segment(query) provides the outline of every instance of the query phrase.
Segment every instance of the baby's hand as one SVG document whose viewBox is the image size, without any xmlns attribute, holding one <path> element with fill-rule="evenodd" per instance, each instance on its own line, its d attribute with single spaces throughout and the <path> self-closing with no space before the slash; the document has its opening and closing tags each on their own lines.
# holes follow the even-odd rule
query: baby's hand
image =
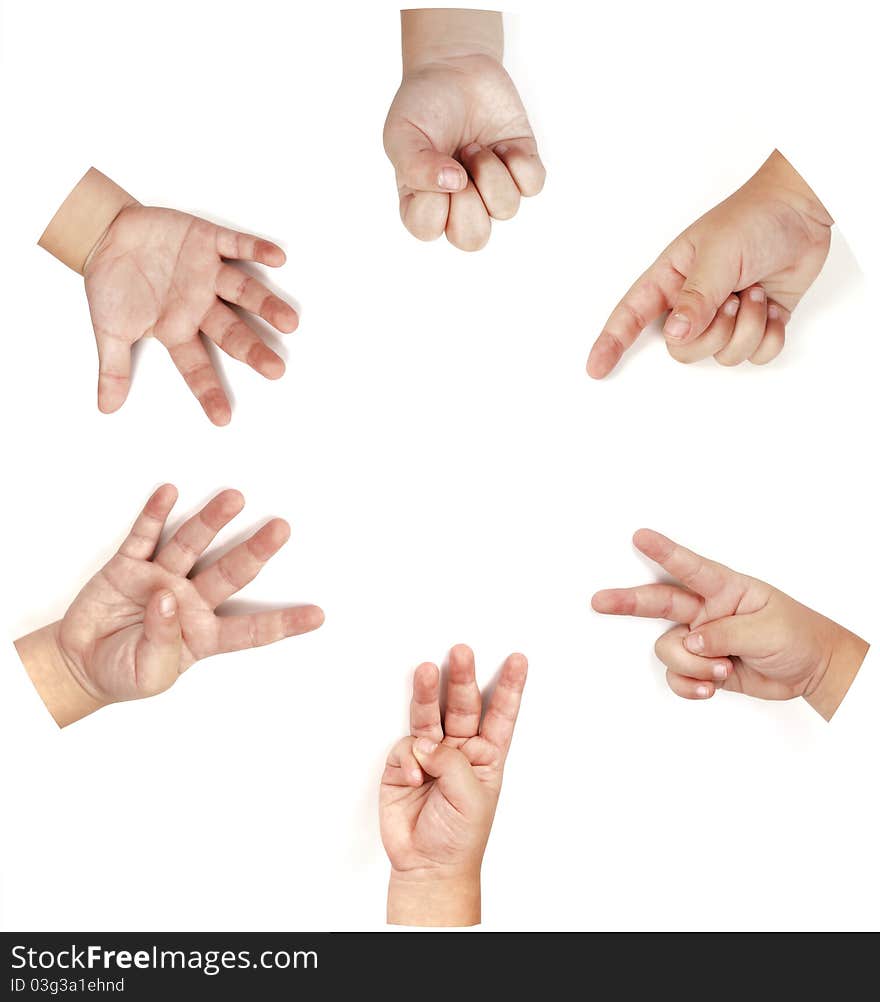
<svg viewBox="0 0 880 1002">
<path fill-rule="evenodd" d="M 601 613 L 667 619 L 681 624 L 659 638 L 654 650 L 667 668 L 667 682 L 674 693 L 688 699 L 708 699 L 718 688 L 776 701 L 802 696 L 828 720 L 843 698 L 866 653 L 868 645 L 853 634 L 762 581 L 743 575 L 691 552 L 654 531 L 642 529 L 633 536 L 636 547 L 685 586 L 657 583 L 631 588 L 599 591 L 592 599 L 592 608 Z"/>
<path fill-rule="evenodd" d="M 545 173 L 524 108 L 514 85 L 501 63 L 503 43 L 500 15 L 492 12 L 439 10 L 403 11 L 404 78 L 391 106 L 384 129 L 384 148 L 396 171 L 401 217 L 408 230 L 420 240 L 433 240 L 445 232 L 448 240 L 460 249 L 473 251 L 482 248 L 489 239 L 492 218 L 505 221 L 517 213 L 521 196 L 535 196 L 543 186 Z"/>
<path fill-rule="evenodd" d="M 124 402 L 129 391 L 132 345 L 145 336 L 154 336 L 167 348 L 172 360 L 213 424 L 226 425 L 231 417 L 230 404 L 200 334 L 204 334 L 228 355 L 249 365 L 267 379 L 277 379 L 284 373 L 285 363 L 231 307 L 230 303 L 258 316 L 283 333 L 295 331 L 299 320 L 294 309 L 255 279 L 226 260 L 251 261 L 278 268 L 286 260 L 283 250 L 271 242 L 214 225 L 197 217 L 169 209 L 133 205 L 122 209 L 87 261 L 84 270 L 85 286 L 98 347 L 99 363 L 98 407 L 104 412 L 115 412 Z"/>
<path fill-rule="evenodd" d="M 390 753 L 381 782 L 380 817 L 382 840 L 392 865 L 388 904 L 388 922 L 410 925 L 462 925 L 480 922 L 480 868 L 501 788 L 503 772 L 527 675 L 527 660 L 520 654 L 508 656 L 484 717 L 472 650 L 460 644 L 450 654 L 445 716 L 441 719 L 439 670 L 434 664 L 423 664 L 415 672 L 411 710 L 411 735 L 399 741 Z"/>
<path fill-rule="evenodd" d="M 194 567 L 219 531 L 241 512 L 245 501 L 237 490 L 222 491 L 162 545 L 159 539 L 178 492 L 172 485 L 164 485 L 153 494 L 116 554 L 81 590 L 61 621 L 18 641 L 19 653 L 58 724 L 62 726 L 110 703 L 147 697 L 168 689 L 193 662 L 218 654 L 260 646 L 316 629 L 323 621 L 323 612 L 314 605 L 245 614 L 217 615 L 216 609 L 251 581 L 289 538 L 289 526 L 281 519 L 272 520 L 220 558 L 193 572 Z"/>
<path fill-rule="evenodd" d="M 131 382 L 131 346 L 144 337 L 153 336 L 167 348 L 171 358 L 214 425 L 226 425 L 231 417 L 230 404 L 201 336 L 207 337 L 230 356 L 249 365 L 266 378 L 277 379 L 284 373 L 284 362 L 229 304 L 261 317 L 279 331 L 288 333 L 297 329 L 297 311 L 231 261 L 250 261 L 274 267 L 284 265 L 285 253 L 274 243 L 212 224 L 197 217 L 169 209 L 143 206 L 98 170 L 91 168 L 66 198 L 40 239 L 40 245 L 84 277 L 99 358 L 98 407 L 106 414 L 117 410 L 125 402 Z"/>
<path fill-rule="evenodd" d="M 828 252 L 833 221 L 815 194 L 777 150 L 743 187 L 691 225 L 665 249 L 655 263 L 639 278 L 612 313 L 592 349 L 587 366 L 588 374 L 597 379 L 609 374 L 646 326 L 669 310 L 663 330 L 670 355 L 679 362 L 690 363 L 713 356 L 721 365 L 732 366 L 748 360 L 755 364 L 765 364 L 781 353 L 789 316 L 821 270 Z"/>
</svg>

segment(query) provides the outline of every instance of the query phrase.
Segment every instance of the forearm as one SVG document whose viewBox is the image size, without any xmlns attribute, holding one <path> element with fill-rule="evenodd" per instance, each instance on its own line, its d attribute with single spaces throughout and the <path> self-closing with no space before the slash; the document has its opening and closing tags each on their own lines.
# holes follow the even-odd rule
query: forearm
<svg viewBox="0 0 880 1002">
<path fill-rule="evenodd" d="M 782 196 L 786 202 L 794 207 L 805 217 L 822 226 L 831 227 L 834 221 L 819 197 L 792 165 L 778 150 L 774 151 L 762 166 L 755 178 L 760 184 L 768 186 L 774 193 Z"/>
<path fill-rule="evenodd" d="M 478 925 L 481 920 L 480 872 L 449 875 L 404 873 L 392 870 L 389 886 L 387 904 L 387 922 L 392 925 L 430 927 L 459 927 Z"/>
<path fill-rule="evenodd" d="M 59 727 L 64 727 L 92 713 L 106 705 L 85 691 L 73 675 L 58 642 L 58 623 L 53 623 L 19 639 L 15 643 L 18 654 L 34 686 Z"/>
<path fill-rule="evenodd" d="M 836 711 L 839 707 L 862 665 L 869 648 L 869 644 L 856 635 L 836 624 L 830 624 L 833 628 L 833 639 L 826 667 L 817 685 L 803 697 L 826 721 L 830 721 Z"/>
<path fill-rule="evenodd" d="M 138 204 L 132 196 L 95 168 L 90 168 L 66 198 L 53 217 L 37 243 L 73 270 L 83 275 L 87 260 L 121 210 L 127 206 Z"/>
<path fill-rule="evenodd" d="M 440 60 L 472 55 L 486 55 L 501 61 L 503 56 L 503 25 L 501 12 L 452 9 L 421 9 L 401 11 L 403 70 L 404 76 L 426 64 Z"/>
</svg>

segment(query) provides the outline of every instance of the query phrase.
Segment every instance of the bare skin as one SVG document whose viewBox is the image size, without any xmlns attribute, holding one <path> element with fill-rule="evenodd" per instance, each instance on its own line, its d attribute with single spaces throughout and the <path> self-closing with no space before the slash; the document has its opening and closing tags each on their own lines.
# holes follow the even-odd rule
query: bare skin
<svg viewBox="0 0 880 1002">
<path fill-rule="evenodd" d="M 832 220 L 816 195 L 779 152 L 775 151 L 756 174 L 740 189 L 691 225 L 670 244 L 650 268 L 635 283 L 613 311 L 591 351 L 586 370 L 598 380 L 609 374 L 647 326 L 669 310 L 663 330 L 669 354 L 680 363 L 693 363 L 713 356 L 720 365 L 731 366 L 747 361 L 762 366 L 776 357 L 784 347 L 786 327 L 794 310 L 823 267 L 829 249 Z"/>
<path fill-rule="evenodd" d="M 286 260 L 283 250 L 271 242 L 217 226 L 202 219 L 175 210 L 131 204 L 122 208 L 88 258 L 84 267 L 85 284 L 99 355 L 98 405 L 103 412 L 113 412 L 123 405 L 131 384 L 131 347 L 144 337 L 154 337 L 166 347 L 174 363 L 213 424 L 226 425 L 231 419 L 231 406 L 202 339 L 202 334 L 232 357 L 247 364 L 268 379 L 277 379 L 284 373 L 284 362 L 231 306 L 255 314 L 283 333 L 295 331 L 299 320 L 294 309 L 229 260 L 250 261 L 278 268 Z"/>
<path fill-rule="evenodd" d="M 502 65 L 503 31 L 500 13 L 481 11 L 424 10 L 402 12 L 404 71 L 402 82 L 389 111 L 384 130 L 385 150 L 395 169 L 400 197 L 400 214 L 406 228 L 420 240 L 433 240 L 445 233 L 451 244 L 469 252 L 484 247 L 491 233 L 491 219 L 507 220 L 517 213 L 521 197 L 535 196 L 544 185 L 545 173 L 527 115 L 515 87 Z"/>
<path fill-rule="evenodd" d="M 380 823 L 383 843 L 392 865 L 388 899 L 388 922 L 393 924 L 431 926 L 476 925 L 480 920 L 480 869 L 501 789 L 505 761 L 510 746 L 527 674 L 527 660 L 520 654 L 509 655 L 485 714 L 476 680 L 473 651 L 459 644 L 450 653 L 445 716 L 441 717 L 439 669 L 432 663 L 421 664 L 414 675 L 410 735 L 400 740 L 389 755 L 380 787 Z"/>
<path fill-rule="evenodd" d="M 239 492 L 230 489 L 215 496 L 199 513 L 183 524 L 166 544 L 158 546 L 164 524 L 177 498 L 176 488 L 166 484 L 153 494 L 116 554 L 81 590 L 61 621 L 16 642 L 21 658 L 60 727 L 111 703 L 151 696 L 168 689 L 194 662 L 219 654 L 260 646 L 316 629 L 323 621 L 323 612 L 313 605 L 240 615 L 217 615 L 217 608 L 251 581 L 289 538 L 290 528 L 283 520 L 273 519 L 219 559 L 193 574 L 193 567 L 219 531 L 241 512 L 245 501 Z"/>
<path fill-rule="evenodd" d="M 659 583 L 597 592 L 591 601 L 597 612 L 665 619 L 680 623 L 659 639 L 654 651 L 667 668 L 667 681 L 672 691 L 686 699 L 708 699 L 720 688 L 767 700 L 785 700 L 803 696 L 825 719 L 830 719 L 845 695 L 868 650 L 868 644 L 849 631 L 764 582 L 697 555 L 656 532 L 642 528 L 634 535 L 635 546 L 682 584 Z"/>
</svg>

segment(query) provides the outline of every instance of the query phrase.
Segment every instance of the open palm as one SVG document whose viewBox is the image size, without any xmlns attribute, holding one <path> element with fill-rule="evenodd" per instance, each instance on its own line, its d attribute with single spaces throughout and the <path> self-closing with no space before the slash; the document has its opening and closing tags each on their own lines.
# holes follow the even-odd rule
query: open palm
<svg viewBox="0 0 880 1002">
<path fill-rule="evenodd" d="M 468 55 L 430 63 L 405 77 L 390 108 L 384 131 L 385 150 L 396 170 L 402 220 L 411 233 L 423 240 L 435 239 L 445 232 L 450 242 L 464 250 L 478 250 L 490 238 L 490 218 L 509 219 L 516 213 L 521 196 L 536 195 L 543 186 L 545 173 L 527 115 L 512 80 L 498 61 L 488 55 Z"/>
<path fill-rule="evenodd" d="M 169 209 L 130 205 L 120 212 L 84 266 L 85 284 L 99 355 L 98 405 L 103 412 L 114 412 L 125 402 L 131 381 L 131 346 L 143 337 L 154 336 L 167 348 L 174 363 L 213 424 L 225 425 L 231 418 L 230 404 L 199 332 L 232 357 L 246 363 L 266 378 L 277 379 L 284 373 L 284 363 L 230 306 L 230 302 L 260 317 L 281 332 L 295 331 L 298 320 L 295 310 L 252 277 L 224 259 L 252 261 L 275 267 L 285 263 L 282 249 L 265 240 L 232 231 L 187 214 Z"/>
<path fill-rule="evenodd" d="M 768 584 L 707 559 L 650 530 L 639 530 L 633 538 L 637 548 L 684 585 L 660 583 L 601 591 L 593 597 L 593 608 L 603 613 L 665 619 L 680 623 L 657 641 L 657 654 L 668 668 L 667 679 L 674 692 L 687 698 L 707 698 L 717 687 L 764 699 L 788 699 L 809 693 L 817 685 L 830 660 L 835 624 Z"/>
<path fill-rule="evenodd" d="M 476 683 L 474 657 L 469 648 L 459 644 L 450 654 L 446 709 L 441 723 L 439 670 L 426 662 L 415 671 L 411 709 L 411 735 L 401 740 L 390 753 L 381 782 L 380 819 L 383 842 L 394 869 L 398 872 L 440 867 L 465 870 L 479 869 L 500 793 L 504 768 L 527 674 L 526 658 L 516 653 L 507 658 L 482 722 L 482 699 Z"/>
<path fill-rule="evenodd" d="M 244 500 L 236 490 L 222 491 L 155 553 L 162 530 L 178 495 L 174 486 L 164 485 L 153 494 L 117 553 L 82 589 L 59 626 L 59 643 L 64 658 L 80 685 L 100 703 L 147 697 L 168 688 L 194 662 L 213 655 L 267 644 L 318 628 L 324 619 L 321 610 L 313 605 L 242 615 L 217 616 L 215 609 L 252 580 L 289 537 L 289 526 L 279 518 L 271 521 L 218 560 L 188 578 L 197 560 L 222 528 L 243 509 Z"/>
</svg>

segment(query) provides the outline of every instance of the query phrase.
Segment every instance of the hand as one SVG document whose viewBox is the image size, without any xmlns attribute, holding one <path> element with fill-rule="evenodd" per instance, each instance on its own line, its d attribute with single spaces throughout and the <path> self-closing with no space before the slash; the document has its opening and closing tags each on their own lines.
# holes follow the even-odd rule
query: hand
<svg viewBox="0 0 880 1002">
<path fill-rule="evenodd" d="M 266 378 L 277 379 L 284 373 L 284 362 L 228 304 L 233 303 L 265 320 L 280 332 L 291 333 L 299 322 L 295 310 L 242 270 L 224 260 L 253 261 L 276 268 L 285 262 L 284 251 L 271 242 L 223 228 L 185 213 L 133 203 L 121 209 L 84 265 L 85 284 L 99 355 L 98 406 L 105 413 L 116 411 L 125 401 L 130 387 L 132 346 L 143 337 L 154 336 L 169 350 L 172 360 L 214 425 L 225 425 L 231 420 L 231 406 L 200 335 L 200 331 L 233 358 L 246 363 Z"/>
<path fill-rule="evenodd" d="M 586 370 L 594 379 L 609 374 L 644 328 L 666 311 L 672 311 L 665 322 L 664 333 L 670 355 L 684 364 L 714 356 L 721 365 L 732 366 L 747 360 L 759 365 L 769 362 L 782 351 L 789 316 L 821 270 L 829 249 L 832 220 L 814 193 L 777 150 L 744 186 L 690 226 L 666 248 L 654 264 L 639 278 L 612 313 L 592 349 Z"/>
<path fill-rule="evenodd" d="M 503 772 L 526 679 L 527 661 L 520 653 L 508 656 L 481 724 L 482 700 L 476 682 L 473 652 L 461 644 L 451 650 L 445 715 L 441 724 L 439 670 L 434 664 L 422 664 L 415 672 L 411 710 L 411 736 L 401 739 L 390 753 L 381 782 L 380 817 L 382 840 L 392 865 L 388 915 L 389 921 L 398 924 L 441 925 L 474 924 L 479 921 L 479 874 L 502 783 Z"/>
<path fill-rule="evenodd" d="M 524 107 L 511 80 L 501 64 L 502 44 L 500 15 L 486 12 L 430 10 L 404 12 L 404 77 L 385 122 L 384 148 L 396 171 L 402 221 L 409 231 L 420 240 L 433 240 L 445 232 L 448 240 L 459 249 L 473 251 L 482 248 L 489 239 L 492 218 L 504 221 L 517 213 L 521 196 L 535 196 L 544 185 L 545 173 Z"/>
<path fill-rule="evenodd" d="M 52 666 L 53 673 L 45 689 L 61 694 L 58 710 L 46 701 L 61 726 L 109 703 L 154 695 L 170 687 L 193 662 L 218 654 L 260 646 L 316 629 L 323 621 L 323 612 L 313 605 L 242 615 L 217 616 L 216 608 L 250 582 L 289 538 L 289 525 L 279 518 L 271 521 L 219 559 L 189 577 L 194 565 L 220 530 L 243 510 L 244 498 L 235 490 L 222 491 L 156 551 L 164 525 L 178 495 L 173 485 L 164 485 L 153 494 L 117 553 L 83 588 L 60 622 L 19 642 L 20 654 L 31 672 L 27 650 L 33 652 L 33 661 Z M 78 700 L 75 693 L 84 694 L 85 704 Z"/>
<path fill-rule="evenodd" d="M 828 720 L 842 700 L 868 649 L 864 641 L 768 584 L 701 557 L 653 531 L 642 529 L 633 536 L 636 547 L 685 586 L 659 583 L 597 592 L 591 606 L 600 613 L 667 619 L 681 624 L 660 637 L 654 650 L 667 668 L 667 682 L 674 693 L 688 699 L 708 699 L 718 688 L 770 700 L 782 700 L 802 696 Z"/>
</svg>

